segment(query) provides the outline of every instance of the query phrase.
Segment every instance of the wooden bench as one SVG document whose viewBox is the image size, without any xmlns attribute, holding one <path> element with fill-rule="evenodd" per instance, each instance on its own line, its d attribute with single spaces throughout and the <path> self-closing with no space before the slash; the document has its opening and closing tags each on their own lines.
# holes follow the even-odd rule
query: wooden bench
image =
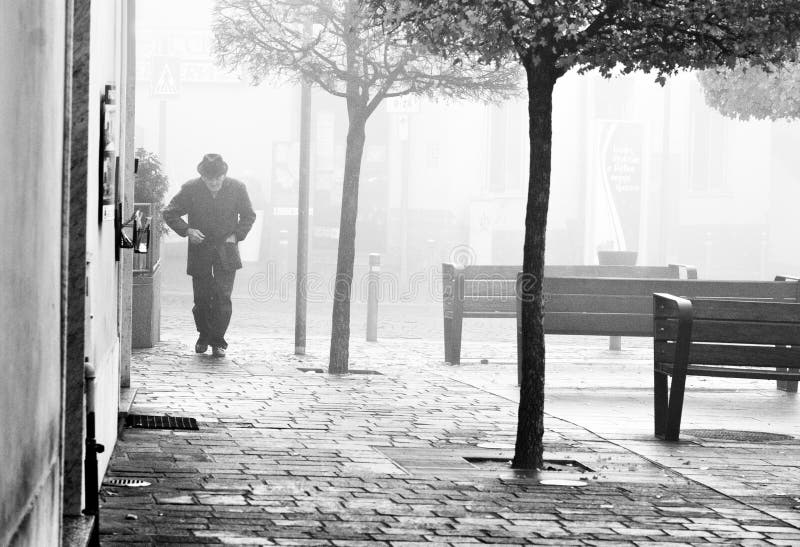
<svg viewBox="0 0 800 547">
<path fill-rule="evenodd" d="M 585 334 L 618 336 L 651 336 L 651 305 L 649 293 L 643 298 L 633 301 L 617 296 L 625 290 L 618 287 L 613 293 L 604 293 L 605 286 L 596 287 L 596 291 L 585 281 L 597 278 L 616 278 L 621 282 L 633 278 L 668 279 L 697 279 L 695 267 L 682 265 L 671 265 L 663 267 L 639 266 L 588 266 L 554 265 L 545 267 L 545 296 L 548 319 L 545 323 L 546 332 L 554 334 Z M 517 318 L 516 287 L 520 266 L 463 266 L 444 263 L 442 267 L 443 275 L 443 301 L 445 361 L 455 365 L 460 362 L 462 326 L 464 318 Z M 634 324 L 620 314 L 642 314 Z M 612 338 L 611 347 L 619 350 L 619 338 Z M 610 298 L 606 294 L 618 295 Z M 582 281 L 573 280 L 581 277 Z"/>
<path fill-rule="evenodd" d="M 671 294 L 653 294 L 654 375 L 654 427 L 656 436 L 676 442 L 679 437 L 686 376 L 701 376 L 758 379 L 773 379 L 782 382 L 791 382 L 795 391 L 800 374 L 800 306 L 798 302 L 797 283 L 784 283 L 796 279 L 781 276 L 775 286 L 780 294 L 773 294 L 774 298 L 755 300 L 738 300 L 676 297 Z M 672 376 L 671 386 L 668 386 L 668 376 Z"/>
</svg>

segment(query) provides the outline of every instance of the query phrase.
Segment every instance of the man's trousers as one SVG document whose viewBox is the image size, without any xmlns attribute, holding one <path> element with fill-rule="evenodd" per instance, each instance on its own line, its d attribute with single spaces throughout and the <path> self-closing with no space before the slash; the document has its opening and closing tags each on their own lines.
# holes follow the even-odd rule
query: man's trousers
<svg viewBox="0 0 800 547">
<path fill-rule="evenodd" d="M 224 337 L 230 321 L 232 310 L 231 295 L 235 278 L 236 270 L 218 268 L 215 264 L 207 275 L 192 276 L 194 299 L 193 313 L 197 330 L 199 334 L 198 344 L 207 344 L 214 347 L 228 348 Z"/>
</svg>

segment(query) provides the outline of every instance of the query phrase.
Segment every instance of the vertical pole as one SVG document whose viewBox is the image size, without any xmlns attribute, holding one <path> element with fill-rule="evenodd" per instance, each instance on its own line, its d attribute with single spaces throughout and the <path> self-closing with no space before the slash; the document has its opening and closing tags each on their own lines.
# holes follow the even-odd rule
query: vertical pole
<svg viewBox="0 0 800 547">
<path fill-rule="evenodd" d="M 295 355 L 305 355 L 306 345 L 307 280 L 308 258 L 308 245 L 310 166 L 310 114 L 311 88 L 309 82 L 303 81 L 301 87 L 300 118 L 300 147 L 299 170 L 298 215 L 297 246 L 295 314 Z"/>
<path fill-rule="evenodd" d="M 401 224 L 400 229 L 400 272 L 401 282 L 400 287 L 403 292 L 407 292 L 408 286 L 408 221 L 409 199 L 410 157 L 409 127 L 410 118 L 409 114 L 400 114 L 400 138 L 402 142 L 401 169 L 401 188 L 400 205 L 401 211 L 400 220 Z"/>
<path fill-rule="evenodd" d="M 166 168 L 167 162 L 167 102 L 164 98 L 159 101 L 159 125 L 158 148 L 158 154 L 161 165 Z"/>
<path fill-rule="evenodd" d="M 671 87 L 668 81 L 662 88 L 663 99 L 662 110 L 662 122 L 661 145 L 662 149 L 661 158 L 661 175 L 660 200 L 666 205 L 659 212 L 660 217 L 658 248 L 658 263 L 666 263 L 670 248 L 667 238 L 674 220 L 674 197 L 675 191 L 671 183 L 671 175 L 674 171 L 674 167 L 671 161 L 671 149 L 670 145 L 672 112 L 671 95 Z"/>
<path fill-rule="evenodd" d="M 377 341 L 377 326 L 378 304 L 378 292 L 380 272 L 380 254 L 372 252 L 369 256 L 368 300 L 367 305 L 367 322 L 366 341 Z"/>
</svg>

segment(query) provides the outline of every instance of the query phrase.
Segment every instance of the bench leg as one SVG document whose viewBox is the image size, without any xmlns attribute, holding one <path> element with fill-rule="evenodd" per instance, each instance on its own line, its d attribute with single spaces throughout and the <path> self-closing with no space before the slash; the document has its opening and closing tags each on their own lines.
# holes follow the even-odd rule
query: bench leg
<svg viewBox="0 0 800 547">
<path fill-rule="evenodd" d="M 791 393 L 794 393 L 798 392 L 798 382 L 789 380 L 778 380 L 775 387 L 779 390 Z M 781 368 L 775 369 L 782 372 L 787 372 L 791 369 Z"/>
<path fill-rule="evenodd" d="M 681 374 L 673 375 L 669 393 L 669 400 L 664 438 L 666 440 L 675 441 L 679 440 L 680 429 L 684 397 L 686 376 Z"/>
<path fill-rule="evenodd" d="M 663 438 L 666 428 L 666 424 L 668 405 L 668 379 L 666 374 L 654 370 L 654 434 L 658 437 Z"/>
<path fill-rule="evenodd" d="M 454 319 L 445 319 L 445 327 L 444 331 L 445 345 L 445 361 L 453 365 L 460 364 L 460 356 L 462 332 L 462 327 L 463 317 L 452 318 Z"/>
<path fill-rule="evenodd" d="M 453 336 L 452 319 L 445 317 L 444 320 L 444 360 L 448 363 L 452 363 L 452 340 Z"/>
<path fill-rule="evenodd" d="M 619 336 L 610 336 L 609 339 L 609 350 L 615 351 L 619 351 L 622 349 L 621 342 L 621 337 Z"/>
<path fill-rule="evenodd" d="M 462 331 L 463 316 L 455 312 L 453 319 L 445 318 L 444 332 L 445 342 L 445 361 L 453 365 L 460 364 L 460 358 Z"/>
</svg>

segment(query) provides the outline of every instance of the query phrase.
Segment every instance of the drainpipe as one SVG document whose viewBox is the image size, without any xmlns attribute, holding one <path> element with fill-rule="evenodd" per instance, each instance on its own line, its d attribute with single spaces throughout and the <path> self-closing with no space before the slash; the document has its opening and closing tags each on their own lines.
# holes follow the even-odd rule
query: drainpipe
<svg viewBox="0 0 800 547">
<path fill-rule="evenodd" d="M 95 385 L 96 373 L 94 365 L 90 364 L 89 358 L 85 357 L 84 371 L 86 390 L 86 427 L 85 450 L 85 496 L 86 500 L 84 514 L 94 516 L 94 527 L 92 545 L 99 545 L 99 498 L 97 453 L 104 453 L 104 445 L 96 443 L 95 412 Z"/>
</svg>

